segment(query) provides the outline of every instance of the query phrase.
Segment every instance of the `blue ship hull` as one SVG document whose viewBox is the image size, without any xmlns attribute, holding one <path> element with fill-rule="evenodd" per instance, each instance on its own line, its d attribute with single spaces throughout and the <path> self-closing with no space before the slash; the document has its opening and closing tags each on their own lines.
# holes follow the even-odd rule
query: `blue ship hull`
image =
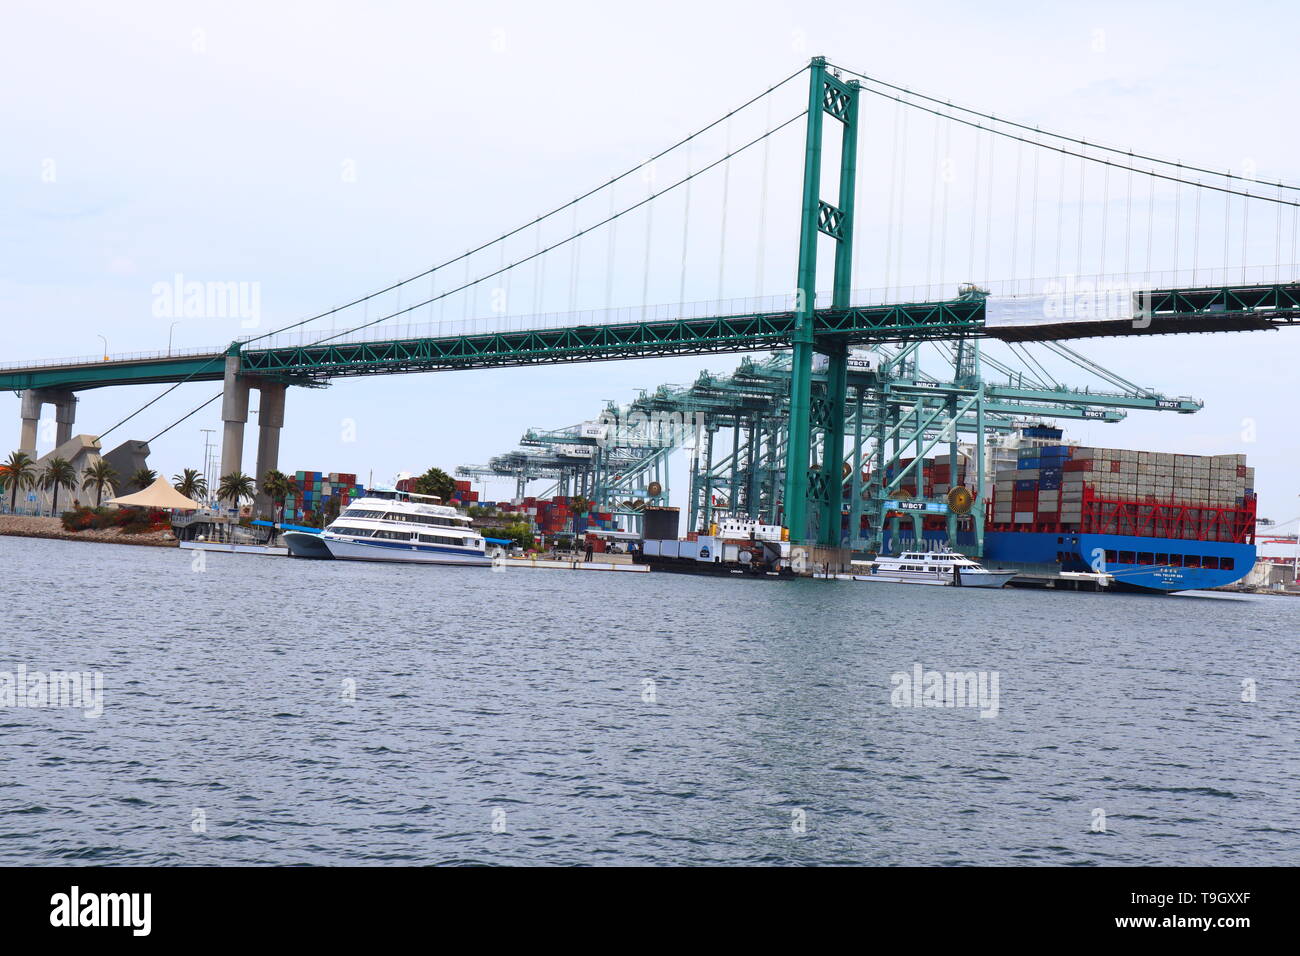
<svg viewBox="0 0 1300 956">
<path fill-rule="evenodd" d="M 1240 543 L 1085 533 L 987 532 L 985 540 L 985 557 L 990 564 L 1001 562 L 1013 564 L 1056 565 L 1063 571 L 1100 571 L 1113 575 L 1115 588 L 1151 592 L 1171 592 L 1219 587 L 1240 580 L 1253 568 L 1256 557 L 1255 545 Z"/>
</svg>

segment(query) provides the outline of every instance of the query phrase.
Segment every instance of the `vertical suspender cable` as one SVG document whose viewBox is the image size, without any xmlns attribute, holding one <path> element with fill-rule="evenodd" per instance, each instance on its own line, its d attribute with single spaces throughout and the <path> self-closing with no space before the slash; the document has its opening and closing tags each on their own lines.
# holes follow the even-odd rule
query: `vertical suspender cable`
<svg viewBox="0 0 1300 956">
<path fill-rule="evenodd" d="M 1247 267 L 1249 215 L 1250 204 L 1248 198 L 1243 197 L 1242 204 L 1243 213 L 1242 230 L 1241 265 L 1241 280 L 1244 284 L 1247 279 Z"/>
<path fill-rule="evenodd" d="M 1099 276 L 1104 282 L 1107 248 L 1109 208 L 1109 181 L 1111 165 L 1107 161 L 1103 171 L 1103 191 L 1099 262 L 1098 271 Z"/>
<path fill-rule="evenodd" d="M 1132 185 L 1134 176 L 1132 166 L 1132 154 L 1130 153 L 1128 158 L 1127 173 L 1125 177 L 1126 185 L 1125 228 L 1125 239 L 1123 263 L 1122 269 L 1126 273 L 1131 272 L 1131 230 L 1132 208 Z"/>
<path fill-rule="evenodd" d="M 1154 226 L 1155 194 L 1157 181 L 1153 174 L 1149 179 L 1148 210 L 1148 219 L 1146 241 L 1146 258 L 1145 271 L 1149 276 L 1152 260 L 1152 246 Z"/>
<path fill-rule="evenodd" d="M 505 264 L 506 257 L 505 252 L 506 242 L 502 242 L 499 246 L 500 254 L 500 266 L 504 280 L 504 285 L 493 291 L 503 293 L 501 297 L 500 310 L 505 321 L 501 328 L 509 329 L 509 323 L 508 318 L 510 310 L 510 286 L 512 269 L 506 271 Z"/>
<path fill-rule="evenodd" d="M 929 220 L 929 233 L 927 239 L 926 278 L 927 287 L 926 298 L 932 299 L 933 269 L 933 253 L 938 183 L 941 175 L 939 165 L 939 117 L 935 116 L 932 141 L 933 145 L 932 154 L 930 203 Z"/>
<path fill-rule="evenodd" d="M 892 302 L 892 257 L 894 241 L 894 231 L 897 171 L 899 159 L 899 135 L 901 103 L 896 100 L 894 117 L 892 150 L 891 155 L 888 192 L 886 237 L 884 253 L 884 302 Z"/>
<path fill-rule="evenodd" d="M 984 279 L 987 283 L 991 278 L 992 225 L 993 221 L 993 189 L 996 166 L 994 160 L 994 151 L 997 137 L 990 134 L 989 141 L 988 183 L 986 189 L 986 205 Z"/>
<path fill-rule="evenodd" d="M 759 219 L 758 242 L 756 253 L 756 261 L 754 295 L 762 296 L 764 292 L 765 250 L 768 196 L 769 190 L 769 166 L 771 137 L 766 137 L 764 141 L 761 178 L 762 178 L 759 208 Z M 768 96 L 767 101 L 766 129 L 771 129 L 772 97 Z"/>
<path fill-rule="evenodd" d="M 906 185 L 907 171 L 910 164 L 908 149 L 908 135 L 909 113 L 904 110 L 902 118 L 902 159 L 900 163 L 898 234 L 896 254 L 897 286 L 901 292 L 903 268 L 904 228 L 904 205 L 906 197 Z"/>
<path fill-rule="evenodd" d="M 616 241 L 618 218 L 614 218 L 616 210 L 616 188 L 611 183 L 610 192 L 610 210 L 609 237 L 607 247 L 606 272 L 606 321 L 613 317 L 609 315 L 612 310 L 613 289 L 615 270 Z"/>
<path fill-rule="evenodd" d="M 679 292 L 679 305 L 684 306 L 686 299 L 685 294 L 687 265 L 692 178 L 691 173 L 691 162 L 692 140 L 688 140 L 686 146 L 686 173 L 688 177 L 685 184 L 684 193 L 684 209 L 682 239 L 681 270 Z"/>
<path fill-rule="evenodd" d="M 1175 198 L 1175 211 L 1173 231 L 1173 257 L 1174 285 L 1179 283 L 1177 276 L 1180 262 L 1181 214 L 1181 195 L 1183 190 L 1181 182 L 1175 182 L 1174 186 Z"/>
<path fill-rule="evenodd" d="M 1066 159 L 1063 154 L 1059 158 L 1059 174 L 1057 216 L 1055 278 L 1058 280 L 1062 279 L 1063 235 L 1065 204 Z"/>
<path fill-rule="evenodd" d="M 1031 197 L 1031 225 L 1029 251 L 1029 266 L 1028 271 L 1031 281 L 1036 278 L 1036 260 L 1037 224 L 1039 201 L 1039 179 L 1041 150 L 1035 149 L 1034 154 Z M 1039 137 L 1035 136 L 1036 142 Z"/>
<path fill-rule="evenodd" d="M 971 209 L 970 218 L 971 222 L 968 261 L 966 273 L 966 282 L 975 282 L 974 264 L 976 243 L 976 229 L 978 217 L 980 170 L 980 162 L 982 149 L 981 130 L 976 129 L 973 136 L 974 154 L 974 173 L 972 177 Z"/>
<path fill-rule="evenodd" d="M 942 293 L 942 285 L 946 278 L 946 250 L 948 230 L 949 198 L 951 182 L 955 174 L 955 165 L 952 158 L 950 146 L 951 138 L 951 122 L 944 125 L 944 151 L 941 223 L 940 230 L 940 246 L 938 268 L 938 281 Z"/>
<path fill-rule="evenodd" d="M 429 274 L 429 325 L 433 325 L 434 321 L 433 316 L 433 299 L 437 297 L 438 275 L 437 269 L 433 269 Z"/>
<path fill-rule="evenodd" d="M 641 313 L 643 322 L 646 317 L 648 308 L 651 255 L 653 232 L 653 219 L 654 203 L 650 202 L 645 205 L 646 219 L 645 248 L 643 270 L 642 309 Z M 651 172 L 647 179 L 647 196 L 653 196 L 654 184 L 653 164 L 650 168 Z"/>
<path fill-rule="evenodd" d="M 1199 266 L 1199 256 L 1200 234 L 1199 226 L 1201 219 L 1201 205 L 1202 191 L 1199 187 L 1194 190 L 1195 200 L 1193 252 L 1192 284 L 1196 286 Z"/>
<path fill-rule="evenodd" d="M 1019 276 L 1017 271 L 1018 251 L 1018 236 L 1020 221 L 1021 188 L 1022 180 L 1023 148 L 1017 148 L 1016 155 L 1015 189 L 1013 205 L 1010 270 L 1010 277 L 1015 284 L 1015 291 L 1019 291 Z"/>
<path fill-rule="evenodd" d="M 1278 195 L 1279 203 L 1275 207 L 1275 282 L 1280 282 L 1281 278 L 1281 250 L 1282 228 L 1282 218 L 1283 208 L 1279 201 L 1282 199 L 1282 184 L 1278 183 Z"/>
<path fill-rule="evenodd" d="M 533 303 L 532 312 L 534 320 L 542 314 L 542 289 L 544 284 L 546 256 L 538 254 L 534 260 L 534 274 Z M 542 249 L 542 225 L 539 217 L 536 233 L 536 252 L 540 253 Z"/>
<path fill-rule="evenodd" d="M 471 290 L 467 288 L 464 296 L 462 300 L 462 321 L 465 325 L 464 332 L 468 332 L 469 311 L 470 305 L 469 301 Z M 468 287 L 470 282 L 470 257 L 467 250 L 465 262 L 465 276 L 464 285 Z"/>
<path fill-rule="evenodd" d="M 1288 264 L 1294 270 L 1296 263 L 1296 240 L 1297 234 L 1300 234 L 1300 206 L 1291 206 L 1291 260 Z"/>
<path fill-rule="evenodd" d="M 1085 219 L 1085 192 L 1087 164 L 1081 153 L 1080 162 L 1079 197 L 1077 205 L 1078 211 L 1078 221 L 1075 276 L 1081 276 L 1083 272 L 1083 238 Z M 1086 146 L 1080 149 L 1086 151 Z"/>
<path fill-rule="evenodd" d="M 727 229 L 729 198 L 729 185 L 731 166 L 729 158 L 723 166 L 723 182 L 720 233 L 718 275 L 718 289 L 717 300 L 720 308 L 723 301 L 724 293 Z M 731 132 L 731 122 L 729 118 L 725 125 L 725 149 L 724 156 L 730 156 Z"/>
<path fill-rule="evenodd" d="M 1225 192 L 1224 251 L 1223 284 L 1227 284 L 1228 280 L 1230 239 L 1231 227 L 1231 208 L 1232 192 Z M 1230 185 L 1230 181 L 1225 177 L 1225 183 Z"/>
<path fill-rule="evenodd" d="M 569 310 L 572 314 L 577 312 L 580 262 L 580 253 L 582 245 L 582 238 L 572 242 L 570 269 Z M 571 234 L 578 235 L 578 207 L 575 203 L 573 215 L 573 224 Z"/>
</svg>

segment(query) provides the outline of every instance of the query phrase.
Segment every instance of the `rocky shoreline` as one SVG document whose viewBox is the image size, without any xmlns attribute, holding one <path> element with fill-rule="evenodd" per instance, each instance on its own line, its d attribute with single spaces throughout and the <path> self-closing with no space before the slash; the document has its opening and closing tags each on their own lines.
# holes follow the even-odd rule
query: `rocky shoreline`
<svg viewBox="0 0 1300 956">
<path fill-rule="evenodd" d="M 177 547 L 177 542 L 170 530 L 127 535 L 120 528 L 90 529 L 79 532 L 70 532 L 64 529 L 61 519 L 18 515 L 0 515 L 0 536 L 8 536 L 143 546 L 164 547 Z"/>
</svg>

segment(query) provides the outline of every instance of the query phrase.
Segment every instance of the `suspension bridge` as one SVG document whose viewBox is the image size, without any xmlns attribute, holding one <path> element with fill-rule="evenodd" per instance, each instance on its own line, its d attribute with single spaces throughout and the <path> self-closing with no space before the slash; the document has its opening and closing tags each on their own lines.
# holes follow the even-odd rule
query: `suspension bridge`
<svg viewBox="0 0 1300 956">
<path fill-rule="evenodd" d="M 887 466 L 912 445 L 922 454 L 946 444 L 955 469 L 957 432 L 990 435 L 1023 413 L 1116 420 L 1129 408 L 1191 413 L 1201 406 L 1128 383 L 1113 393 L 1050 384 L 1030 349 L 1080 338 L 1274 330 L 1300 319 L 1296 256 L 1300 187 L 1104 145 L 957 105 L 815 58 L 802 69 L 647 160 L 486 242 L 393 284 L 316 315 L 212 349 L 0 366 L 0 386 L 22 393 L 20 448 L 32 453 L 43 405 L 55 405 L 58 444 L 71 438 L 79 394 L 108 386 L 162 384 L 168 387 L 130 417 L 98 433 L 101 440 L 185 383 L 222 382 L 220 391 L 168 428 L 220 399 L 224 428 L 220 474 L 242 472 L 250 390 L 261 392 L 257 475 L 276 468 L 287 390 L 357 376 L 776 350 L 781 356 L 674 394 L 645 395 L 633 405 L 709 415 L 707 460 L 692 471 L 691 518 L 710 512 L 716 486 L 727 486 L 729 507 L 785 525 L 795 542 L 835 549 L 873 544 L 857 538 L 861 513 L 880 530 L 901 476 L 886 481 Z M 664 459 L 680 442 L 643 442 L 632 431 L 618 433 L 594 490 L 609 501 L 663 487 Z M 578 472 L 512 452 L 477 472 L 568 479 Z M 950 357 L 951 375 L 931 377 L 917 363 L 923 345 Z M 992 342 L 1024 362 L 1031 381 L 981 353 Z M 776 268 L 795 278 L 791 291 L 764 295 Z M 714 462 L 712 435 L 730 427 L 733 447 Z M 640 304 L 616 307 L 615 292 L 640 283 Z M 1071 351 L 1070 362 L 1105 378 L 1108 372 Z M 864 367 L 853 358 L 864 349 L 875 358 Z M 985 381 L 985 364 L 1008 381 Z"/>
</svg>

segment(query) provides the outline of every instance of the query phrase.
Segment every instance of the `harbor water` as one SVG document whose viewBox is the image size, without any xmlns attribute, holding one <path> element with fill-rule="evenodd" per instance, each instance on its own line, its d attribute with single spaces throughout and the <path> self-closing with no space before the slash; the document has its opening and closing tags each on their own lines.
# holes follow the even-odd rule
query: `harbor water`
<svg viewBox="0 0 1300 956">
<path fill-rule="evenodd" d="M 0 635 L 0 673 L 78 671 L 103 674 L 102 712 L 8 704 L 0 709 L 6 772 L 0 782 L 0 864 L 955 864 L 1104 865 L 1300 864 L 1298 600 L 1196 592 L 1170 596 L 975 590 L 819 581 L 735 581 L 667 574 L 604 574 L 325 562 L 0 537 L 4 622 Z M 979 672 L 997 697 L 981 706 L 919 706 L 898 696 L 912 673 Z"/>
</svg>

